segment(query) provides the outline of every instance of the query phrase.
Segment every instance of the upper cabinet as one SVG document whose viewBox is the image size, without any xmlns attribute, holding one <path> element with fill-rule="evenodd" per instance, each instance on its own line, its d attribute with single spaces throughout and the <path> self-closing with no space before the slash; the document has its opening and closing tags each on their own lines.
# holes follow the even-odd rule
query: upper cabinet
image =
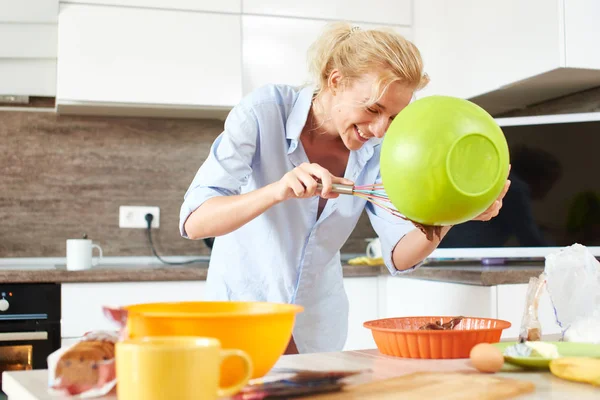
<svg viewBox="0 0 600 400">
<path fill-rule="evenodd" d="M 0 95 L 39 96 L 54 97 L 56 90 L 57 24 L 21 23 L 0 23 Z"/>
<path fill-rule="evenodd" d="M 243 93 L 246 94 L 263 85 L 270 83 L 297 85 L 309 82 L 307 51 L 311 44 L 318 38 L 324 27 L 329 21 L 340 20 L 351 21 L 356 25 L 364 29 L 385 26 L 391 27 L 409 39 L 412 35 L 411 27 L 412 21 L 412 0 L 373 0 L 366 4 L 362 1 L 354 0 L 333 0 L 329 1 L 311 0 L 296 2 L 273 0 L 242 0 L 243 64 Z"/>
<path fill-rule="evenodd" d="M 59 44 L 57 104 L 60 111 L 78 107 L 79 103 L 138 104 L 161 107 L 205 108 L 210 107 L 229 109 L 241 99 L 241 46 L 240 15 L 107 6 L 68 4 L 61 7 L 59 18 Z"/>
<path fill-rule="evenodd" d="M 57 55 L 57 24 L 17 23 L 4 23 L 0 20 L 0 58 L 6 58 L 21 59 L 25 58 L 34 59 L 56 59 Z"/>
<path fill-rule="evenodd" d="M 266 83 L 301 84 L 308 80 L 307 51 L 311 43 L 317 38 L 328 21 L 347 20 L 365 29 L 380 26 L 391 27 L 410 39 L 412 35 L 412 0 L 373 0 L 368 4 L 354 0 L 287 2 L 259 0 L 169 0 L 70 0 L 60 4 L 58 20 L 58 56 L 56 92 L 56 105 L 59 113 L 154 116 L 225 117 L 230 109 L 240 101 L 243 95 Z M 7 46 L 5 52 L 21 50 L 22 46 Z"/>
<path fill-rule="evenodd" d="M 303 84 L 309 82 L 307 52 L 313 41 L 317 39 L 328 21 L 311 19 L 264 16 L 244 15 L 242 19 L 243 43 L 243 89 L 244 95 L 267 83 L 278 83 L 294 85 Z M 398 26 L 393 28 L 410 40 L 411 28 Z M 372 28 L 380 25 L 361 23 L 355 24 L 364 29 Z M 266 3 L 257 1 L 252 3 Z"/>
<path fill-rule="evenodd" d="M 16 22 L 39 23 L 56 23 L 58 14 L 59 0 L 15 0 L 11 1 L 0 1 L 0 20 L 4 22 Z"/>
<path fill-rule="evenodd" d="M 68 3 L 79 4 L 87 4 L 106 5 L 132 7 L 163 9 L 189 10 L 213 12 L 236 13 L 241 13 L 241 0 L 155 0 L 69 0 Z"/>
<path fill-rule="evenodd" d="M 564 44 L 566 51 L 566 61 L 567 66 L 575 68 L 583 68 L 600 69 L 600 47 L 599 43 L 600 37 L 600 2 L 596 0 L 565 0 L 564 5 L 564 24 L 565 28 L 564 37 Z"/>
<path fill-rule="evenodd" d="M 270 15 L 319 19 L 356 21 L 393 25 L 403 25 L 410 26 L 412 22 L 412 0 L 372 0 L 368 2 L 357 0 L 315 0 L 293 1 L 269 0 L 242 0 L 243 13 L 248 14 Z"/>
<path fill-rule="evenodd" d="M 20 0 L 0 2 L 0 95 L 33 96 L 44 96 L 51 97 L 55 95 L 56 89 L 57 39 L 58 0 Z"/>
<path fill-rule="evenodd" d="M 50 59 L 7 58 L 9 59 L 0 59 L 0 95 L 25 96 L 54 97 L 56 92 L 56 58 Z"/>
<path fill-rule="evenodd" d="M 492 114 L 496 114 L 600 85 L 600 55 L 597 42 L 600 37 L 600 2 L 593 0 L 492 0 L 488 1 L 458 0 L 449 1 L 429 0 L 414 1 L 414 40 L 422 53 L 427 71 L 431 78 L 431 84 L 419 95 L 442 94 L 468 98 L 484 107 Z"/>
</svg>

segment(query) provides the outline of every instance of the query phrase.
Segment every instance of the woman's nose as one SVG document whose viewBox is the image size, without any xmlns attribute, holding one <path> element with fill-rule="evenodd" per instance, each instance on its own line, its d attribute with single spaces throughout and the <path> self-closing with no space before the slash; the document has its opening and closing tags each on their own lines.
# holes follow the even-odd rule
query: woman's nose
<svg viewBox="0 0 600 400">
<path fill-rule="evenodd" d="M 378 138 L 382 138 L 385 134 L 387 130 L 389 127 L 389 119 L 385 118 L 379 118 L 376 120 L 372 122 L 370 129 L 374 136 Z"/>
</svg>

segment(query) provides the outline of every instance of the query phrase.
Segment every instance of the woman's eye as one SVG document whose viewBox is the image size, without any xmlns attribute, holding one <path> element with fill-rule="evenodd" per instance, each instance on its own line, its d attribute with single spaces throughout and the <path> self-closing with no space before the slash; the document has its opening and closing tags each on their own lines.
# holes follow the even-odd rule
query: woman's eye
<svg viewBox="0 0 600 400">
<path fill-rule="evenodd" d="M 376 110 L 372 108 L 368 107 L 365 109 L 369 112 L 374 114 L 377 113 L 377 110 Z"/>
</svg>

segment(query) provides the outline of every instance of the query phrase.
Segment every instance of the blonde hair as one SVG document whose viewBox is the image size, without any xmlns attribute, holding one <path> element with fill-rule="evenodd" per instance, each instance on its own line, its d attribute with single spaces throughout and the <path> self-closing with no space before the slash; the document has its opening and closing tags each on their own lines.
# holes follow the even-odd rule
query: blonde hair
<svg viewBox="0 0 600 400">
<path fill-rule="evenodd" d="M 380 74 L 379 78 L 374 86 L 372 94 L 366 104 L 374 104 L 383 94 L 389 85 L 395 82 L 402 82 L 417 91 L 427 85 L 429 78 L 423 71 L 423 62 L 419 51 L 415 45 L 396 32 L 391 29 L 383 28 L 368 30 L 363 30 L 345 22 L 335 22 L 327 25 L 321 36 L 309 47 L 308 54 L 309 71 L 312 76 L 316 97 L 328 87 L 328 81 L 331 71 L 338 69 L 345 80 L 350 81 L 367 73 L 377 70 Z"/>
</svg>

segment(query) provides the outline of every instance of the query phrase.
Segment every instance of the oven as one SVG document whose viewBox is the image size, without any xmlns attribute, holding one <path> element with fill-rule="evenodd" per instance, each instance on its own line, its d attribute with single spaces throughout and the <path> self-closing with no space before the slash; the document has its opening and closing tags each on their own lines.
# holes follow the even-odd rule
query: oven
<svg viewBox="0 0 600 400">
<path fill-rule="evenodd" d="M 47 356 L 61 347 L 60 319 L 61 307 L 61 295 L 60 284 L 48 283 L 30 283 L 8 284 L 0 283 L 0 389 L 1 387 L 1 374 L 5 371 L 15 371 L 47 368 Z M 0 390 L 0 399 L 5 397 Z"/>
</svg>

